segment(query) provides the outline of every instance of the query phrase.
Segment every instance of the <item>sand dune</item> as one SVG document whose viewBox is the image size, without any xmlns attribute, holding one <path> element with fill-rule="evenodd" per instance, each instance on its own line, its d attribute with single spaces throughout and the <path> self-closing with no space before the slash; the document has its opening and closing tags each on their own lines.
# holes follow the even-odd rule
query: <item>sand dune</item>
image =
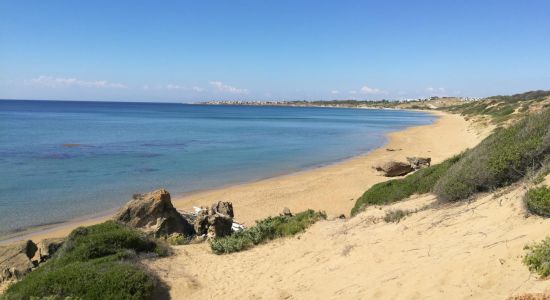
<svg viewBox="0 0 550 300">
<path fill-rule="evenodd" d="M 244 252 L 221 256 L 213 255 L 206 244 L 177 247 L 177 256 L 152 261 L 148 263 L 170 286 L 173 299 L 207 299 L 219 297 L 226 299 L 459 299 L 467 298 L 486 299 L 502 299 L 525 292 L 549 292 L 550 282 L 536 279 L 521 262 L 524 244 L 543 239 L 548 233 L 550 220 L 532 216 L 527 218 L 520 199 L 525 191 L 523 186 L 518 185 L 495 194 L 488 194 L 470 203 L 438 205 L 433 195 L 420 196 L 385 208 L 372 207 L 352 219 L 324 221 L 316 224 L 302 235 L 269 243 Z M 420 209 L 397 224 L 383 222 L 381 218 L 386 210 L 395 208 Z"/>
</svg>

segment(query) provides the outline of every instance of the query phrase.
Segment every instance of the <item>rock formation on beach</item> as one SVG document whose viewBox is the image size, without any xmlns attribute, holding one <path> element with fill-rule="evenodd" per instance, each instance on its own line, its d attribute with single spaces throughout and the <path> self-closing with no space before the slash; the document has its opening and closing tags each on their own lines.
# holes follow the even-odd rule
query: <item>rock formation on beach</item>
<svg viewBox="0 0 550 300">
<path fill-rule="evenodd" d="M 141 230 L 156 237 L 167 236 L 174 234 L 180 234 L 184 236 L 191 236 L 195 234 L 195 230 L 191 224 L 176 210 L 172 204 L 170 194 L 164 189 L 159 189 L 152 192 L 144 194 L 138 194 L 116 213 L 113 219 L 116 221 Z"/>
<path fill-rule="evenodd" d="M 407 160 L 412 167 L 414 170 L 422 168 L 431 166 L 431 158 L 429 157 L 406 157 Z"/>
<path fill-rule="evenodd" d="M 219 202 L 212 204 L 211 208 L 202 207 L 197 213 L 194 224 L 194 228 L 198 236 L 206 235 L 209 239 L 226 236 L 232 234 L 233 221 L 234 213 L 232 203 L 219 201 Z"/>
<path fill-rule="evenodd" d="M 412 166 L 408 163 L 401 162 L 395 161 L 390 161 L 375 167 L 376 170 L 384 173 L 384 176 L 389 177 L 393 177 L 406 175 L 414 170 Z"/>
</svg>

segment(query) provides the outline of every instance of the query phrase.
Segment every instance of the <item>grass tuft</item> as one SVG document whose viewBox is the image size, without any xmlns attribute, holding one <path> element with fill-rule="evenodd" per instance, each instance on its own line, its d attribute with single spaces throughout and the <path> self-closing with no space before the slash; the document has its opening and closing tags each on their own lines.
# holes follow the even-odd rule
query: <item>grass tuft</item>
<svg viewBox="0 0 550 300">
<path fill-rule="evenodd" d="M 229 236 L 215 239 L 210 242 L 211 249 L 216 254 L 226 254 L 245 250 L 259 244 L 276 238 L 294 235 L 303 231 L 319 220 L 327 218 L 325 212 L 316 212 L 312 210 L 308 210 L 292 216 L 285 216 L 269 217 L 257 222 L 255 226 L 243 230 L 235 233 Z"/>
<path fill-rule="evenodd" d="M 550 238 L 548 237 L 541 242 L 525 247 L 528 252 L 523 259 L 524 264 L 526 264 L 531 272 L 535 272 L 540 276 L 544 278 L 550 276 Z"/>
<path fill-rule="evenodd" d="M 384 218 L 384 221 L 388 223 L 398 223 L 404 218 L 413 213 L 407 210 L 395 209 L 397 210 L 391 210 L 386 212 L 386 214 Z"/>
</svg>

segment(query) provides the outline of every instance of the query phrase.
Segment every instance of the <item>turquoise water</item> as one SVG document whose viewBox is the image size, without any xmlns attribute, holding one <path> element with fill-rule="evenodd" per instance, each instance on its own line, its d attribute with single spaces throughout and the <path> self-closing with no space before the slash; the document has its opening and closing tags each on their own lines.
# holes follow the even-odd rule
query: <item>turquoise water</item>
<svg viewBox="0 0 550 300">
<path fill-rule="evenodd" d="M 382 145 L 388 132 L 411 126 L 431 123 L 435 117 L 424 113 L 404 111 L 317 108 L 229 106 L 209 106 L 176 104 L 33 101 L 0 101 L 0 234 L 35 226 L 52 223 L 101 212 L 118 207 L 129 199 L 133 193 L 144 192 L 163 186 L 173 194 L 193 191 L 263 178 L 322 165 L 366 152 Z"/>
</svg>

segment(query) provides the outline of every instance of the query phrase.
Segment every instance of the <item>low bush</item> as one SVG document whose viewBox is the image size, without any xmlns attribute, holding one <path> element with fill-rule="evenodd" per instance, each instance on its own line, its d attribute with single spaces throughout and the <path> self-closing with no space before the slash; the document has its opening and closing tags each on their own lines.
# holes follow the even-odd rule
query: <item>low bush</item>
<svg viewBox="0 0 550 300">
<path fill-rule="evenodd" d="M 478 192 L 488 191 L 507 185 L 520 179 L 531 169 L 537 169 L 541 167 L 543 162 L 550 156 L 550 109 L 539 113 L 530 115 L 517 123 L 507 128 L 500 128 L 474 148 L 468 151 L 460 161 L 450 167 L 445 176 L 441 177 L 434 187 L 434 191 L 440 199 L 447 201 L 454 201 L 464 199 Z"/>
<path fill-rule="evenodd" d="M 535 188 L 528 190 L 524 197 L 524 202 L 527 208 L 531 213 L 546 217 L 550 217 L 550 189 L 546 185 L 541 187 Z"/>
<path fill-rule="evenodd" d="M 535 272 L 542 277 L 546 277 L 550 275 L 550 238 L 548 237 L 539 243 L 524 247 L 528 251 L 523 260 L 524 264 L 526 264 L 531 272 Z"/>
<path fill-rule="evenodd" d="M 386 212 L 384 219 L 385 222 L 390 223 L 390 222 L 395 223 L 399 223 L 400 221 L 411 213 L 410 211 L 406 210 L 396 209 L 398 210 L 391 210 Z"/>
<path fill-rule="evenodd" d="M 325 212 L 316 212 L 312 210 L 308 210 L 292 216 L 285 216 L 269 217 L 257 222 L 255 226 L 243 230 L 226 237 L 217 238 L 209 242 L 213 252 L 217 254 L 231 253 L 241 251 L 252 247 L 266 241 L 281 237 L 294 235 L 304 230 L 319 220 L 327 218 Z"/>
<path fill-rule="evenodd" d="M 356 202 L 350 214 L 354 215 L 363 210 L 366 205 L 380 205 L 389 204 L 407 198 L 414 194 L 421 194 L 431 192 L 434 185 L 439 179 L 450 167 L 461 159 L 461 155 L 457 155 L 439 164 L 433 165 L 427 168 L 421 169 L 403 178 L 383 182 L 374 185 L 361 196 Z"/>
<path fill-rule="evenodd" d="M 155 242 L 136 230 L 109 221 L 95 226 L 77 228 L 71 233 L 62 247 L 51 259 L 29 274 L 22 280 L 10 286 L 4 295 L 4 299 L 24 299 L 53 297 L 57 299 L 73 298 L 82 299 L 150 299 L 157 279 L 134 263 L 138 253 L 149 252 L 163 253 L 167 252 Z"/>
</svg>

